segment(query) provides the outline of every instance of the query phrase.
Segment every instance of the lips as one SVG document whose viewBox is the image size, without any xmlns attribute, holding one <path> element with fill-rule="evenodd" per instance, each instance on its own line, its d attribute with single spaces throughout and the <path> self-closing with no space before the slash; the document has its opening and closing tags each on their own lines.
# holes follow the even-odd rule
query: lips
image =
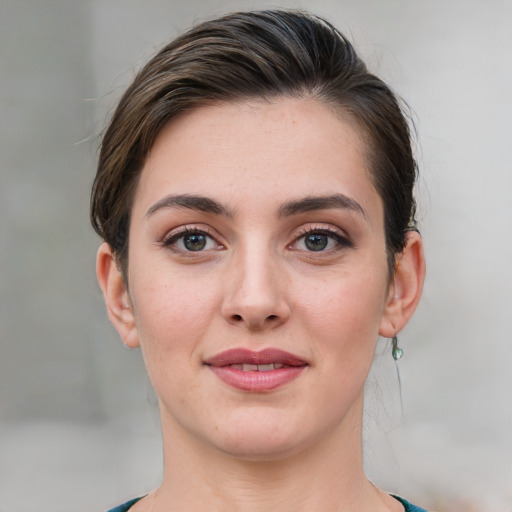
<svg viewBox="0 0 512 512">
<path fill-rule="evenodd" d="M 218 354 L 211 358 L 207 359 L 204 363 L 211 371 L 225 383 L 232 387 L 245 391 L 256 392 L 264 392 L 273 390 L 284 385 L 298 377 L 308 365 L 306 361 L 290 353 L 277 349 L 267 349 L 257 352 L 246 349 L 232 349 Z"/>
</svg>

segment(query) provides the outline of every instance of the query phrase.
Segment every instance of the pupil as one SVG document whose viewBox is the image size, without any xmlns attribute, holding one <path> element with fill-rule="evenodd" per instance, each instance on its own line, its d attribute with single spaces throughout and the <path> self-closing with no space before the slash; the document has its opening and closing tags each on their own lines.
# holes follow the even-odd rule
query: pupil
<svg viewBox="0 0 512 512">
<path fill-rule="evenodd" d="M 318 251 L 322 250 L 326 248 L 328 243 L 328 239 L 327 235 L 317 234 L 313 234 L 307 236 L 305 240 L 305 245 L 306 243 L 307 248 L 313 251 Z"/>
<path fill-rule="evenodd" d="M 187 249 L 191 251 L 199 251 L 205 248 L 206 243 L 206 239 L 205 235 L 199 234 L 192 234 L 184 236 L 184 244 Z"/>
</svg>

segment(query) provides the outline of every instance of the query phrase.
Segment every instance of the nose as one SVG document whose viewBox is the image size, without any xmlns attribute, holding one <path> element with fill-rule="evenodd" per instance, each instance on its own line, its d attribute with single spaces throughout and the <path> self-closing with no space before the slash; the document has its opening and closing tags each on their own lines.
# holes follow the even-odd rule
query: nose
<svg viewBox="0 0 512 512">
<path fill-rule="evenodd" d="M 287 280 L 286 274 L 275 257 L 262 251 L 245 251 L 236 258 L 225 277 L 226 289 L 223 301 L 221 314 L 228 323 L 255 331 L 275 328 L 286 322 L 290 316 L 290 307 L 286 296 Z"/>
</svg>

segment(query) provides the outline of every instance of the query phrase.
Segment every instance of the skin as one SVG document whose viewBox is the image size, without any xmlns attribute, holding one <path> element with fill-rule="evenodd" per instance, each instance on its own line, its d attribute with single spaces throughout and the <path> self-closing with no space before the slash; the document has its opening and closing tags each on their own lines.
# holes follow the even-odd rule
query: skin
<svg viewBox="0 0 512 512">
<path fill-rule="evenodd" d="M 282 98 L 271 102 L 246 102 L 203 107 L 171 122 L 160 134 L 145 163 L 133 205 L 129 248 L 128 289 L 107 243 L 98 252 L 97 272 L 111 319 L 128 347 L 141 347 L 148 372 L 159 399 L 164 443 L 164 476 L 161 488 L 133 506 L 134 512 L 149 510 L 188 510 L 249 511 L 256 510 L 403 511 L 401 504 L 369 483 L 363 471 L 361 442 L 363 391 L 379 335 L 389 338 L 401 330 L 413 313 L 420 296 L 425 271 L 421 239 L 415 231 L 408 234 L 406 249 L 398 256 L 395 274 L 390 278 L 386 258 L 383 203 L 373 185 L 367 164 L 365 143 L 355 128 L 316 100 Z M 271 391 L 253 393 L 233 388 L 217 377 L 203 362 L 224 350 L 243 347 L 255 351 L 273 347 L 292 353 L 308 364 L 298 377 Z M 187 250 L 202 232 L 207 245 L 199 251 Z M 321 198 L 312 206 L 304 198 Z M 199 203 L 190 196 L 212 199 Z M 313 240 L 322 250 L 311 250 Z"/>
</svg>

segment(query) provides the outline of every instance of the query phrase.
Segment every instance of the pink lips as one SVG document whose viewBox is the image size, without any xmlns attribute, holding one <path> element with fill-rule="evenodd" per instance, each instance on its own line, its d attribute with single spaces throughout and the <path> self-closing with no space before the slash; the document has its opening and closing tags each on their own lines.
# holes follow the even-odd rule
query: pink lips
<svg viewBox="0 0 512 512">
<path fill-rule="evenodd" d="M 257 352 L 242 348 L 228 350 L 218 354 L 204 362 L 222 381 L 231 386 L 241 390 L 253 392 L 263 392 L 272 390 L 298 377 L 307 366 L 305 361 L 287 352 L 276 349 L 267 349 Z"/>
</svg>

